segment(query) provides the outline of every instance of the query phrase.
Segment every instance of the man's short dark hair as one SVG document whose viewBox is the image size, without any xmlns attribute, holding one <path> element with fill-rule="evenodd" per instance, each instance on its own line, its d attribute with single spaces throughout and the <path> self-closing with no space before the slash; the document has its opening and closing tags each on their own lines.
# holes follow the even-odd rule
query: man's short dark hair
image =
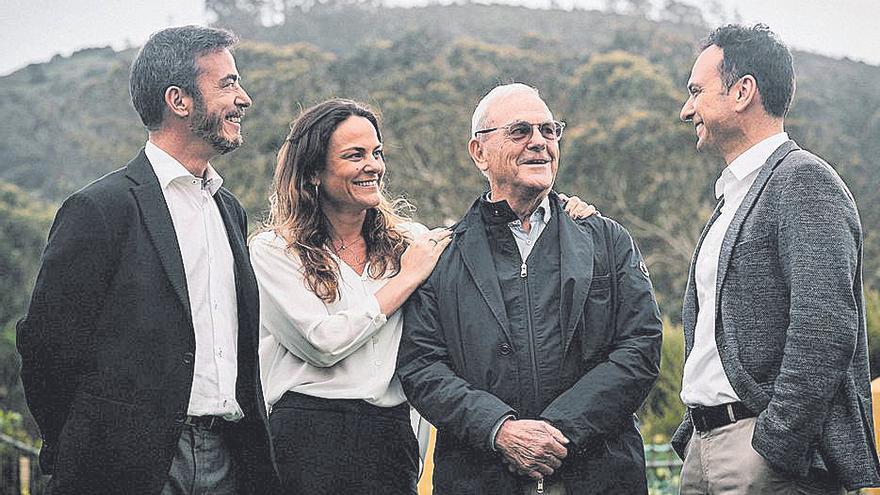
<svg viewBox="0 0 880 495">
<path fill-rule="evenodd" d="M 787 47 L 767 25 L 759 24 L 749 27 L 731 24 L 717 28 L 701 43 L 700 49 L 703 50 L 713 45 L 723 49 L 723 59 L 719 68 L 722 81 L 728 89 L 743 76 L 751 75 L 755 78 L 762 100 L 763 107 L 768 114 L 777 117 L 784 117 L 790 106 L 795 88 L 795 78 L 791 53 Z"/>
<path fill-rule="evenodd" d="M 157 130 L 163 122 L 165 105 L 164 98 L 166 88 L 176 85 L 195 98 L 201 97 L 196 82 L 199 71 L 196 59 L 203 55 L 232 47 L 239 41 L 232 32 L 225 30 L 192 25 L 164 29 L 153 34 L 139 51 L 132 64 L 130 74 L 130 91 L 132 102 L 144 125 L 150 130 Z"/>
</svg>

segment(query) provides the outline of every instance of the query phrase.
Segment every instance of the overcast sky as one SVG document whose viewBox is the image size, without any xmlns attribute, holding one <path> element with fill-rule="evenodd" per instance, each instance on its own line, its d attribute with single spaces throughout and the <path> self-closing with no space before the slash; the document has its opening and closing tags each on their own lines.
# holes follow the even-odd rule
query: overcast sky
<svg viewBox="0 0 880 495">
<path fill-rule="evenodd" d="M 204 23 L 206 19 L 202 0 L 23 0 L 0 10 L 0 47 L 0 75 L 6 75 L 31 63 L 48 61 L 55 54 L 69 55 L 80 48 L 110 45 L 117 49 L 141 45 L 152 32 L 167 26 L 194 23 Z M 876 25 L 880 15 L 880 0 L 739 0 L 735 3 L 725 2 L 718 3 L 734 5 L 745 23 L 765 22 L 792 47 L 836 57 L 845 57 L 880 66 L 880 37 Z M 597 7 L 605 3 L 601 0 L 557 0 L 557 4 Z M 506 3 L 534 6 L 547 5 L 547 0 L 510 0 Z M 394 4 L 419 4 L 426 0 L 390 0 Z M 700 0 L 684 0 L 688 3 L 700 4 Z"/>
</svg>

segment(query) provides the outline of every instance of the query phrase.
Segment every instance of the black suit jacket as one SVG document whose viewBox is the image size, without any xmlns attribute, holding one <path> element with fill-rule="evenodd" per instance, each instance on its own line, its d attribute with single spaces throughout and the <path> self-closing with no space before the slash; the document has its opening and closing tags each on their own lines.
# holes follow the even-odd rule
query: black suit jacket
<svg viewBox="0 0 880 495">
<path fill-rule="evenodd" d="M 193 376 L 195 341 L 184 268 L 172 220 L 157 179 L 143 150 L 127 166 L 102 178 L 70 196 L 59 209 L 51 229 L 28 313 L 18 324 L 17 345 L 22 358 L 21 376 L 30 410 L 39 425 L 44 442 L 40 457 L 41 467 L 52 475 L 49 493 L 158 493 L 165 483 L 188 406 Z M 229 428 L 230 443 L 243 476 L 243 492 L 266 493 L 274 490 L 275 479 L 258 366 L 258 290 L 246 250 L 246 214 L 232 194 L 222 187 L 214 196 L 222 216 L 234 258 L 239 331 L 236 397 L 246 417 Z"/>
</svg>

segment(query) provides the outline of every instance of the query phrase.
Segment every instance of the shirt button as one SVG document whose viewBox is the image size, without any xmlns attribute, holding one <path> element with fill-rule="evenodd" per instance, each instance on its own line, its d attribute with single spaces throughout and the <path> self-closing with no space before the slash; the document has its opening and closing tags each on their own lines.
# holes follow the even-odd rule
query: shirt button
<svg viewBox="0 0 880 495">
<path fill-rule="evenodd" d="M 511 346 L 507 343 L 503 343 L 499 345 L 498 351 L 500 355 L 505 356 L 511 354 L 512 350 Z"/>
<path fill-rule="evenodd" d="M 186 415 L 184 411 L 179 411 L 175 413 L 174 417 L 174 421 L 180 423 L 184 422 L 186 418 Z"/>
<path fill-rule="evenodd" d="M 375 363 L 376 366 L 379 367 L 382 365 L 382 361 L 380 360 L 376 360 Z"/>
</svg>

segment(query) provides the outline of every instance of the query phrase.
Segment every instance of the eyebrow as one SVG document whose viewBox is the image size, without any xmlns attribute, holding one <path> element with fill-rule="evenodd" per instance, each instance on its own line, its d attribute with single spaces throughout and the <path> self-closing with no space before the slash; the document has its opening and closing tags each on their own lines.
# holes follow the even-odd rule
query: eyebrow
<svg viewBox="0 0 880 495">
<path fill-rule="evenodd" d="M 339 151 L 340 154 L 351 151 L 359 151 L 364 152 L 368 149 L 360 146 L 350 146 L 352 147 L 345 148 Z M 378 149 L 383 149 L 383 144 L 381 143 L 372 149 L 374 150 L 374 151 Z"/>
</svg>

